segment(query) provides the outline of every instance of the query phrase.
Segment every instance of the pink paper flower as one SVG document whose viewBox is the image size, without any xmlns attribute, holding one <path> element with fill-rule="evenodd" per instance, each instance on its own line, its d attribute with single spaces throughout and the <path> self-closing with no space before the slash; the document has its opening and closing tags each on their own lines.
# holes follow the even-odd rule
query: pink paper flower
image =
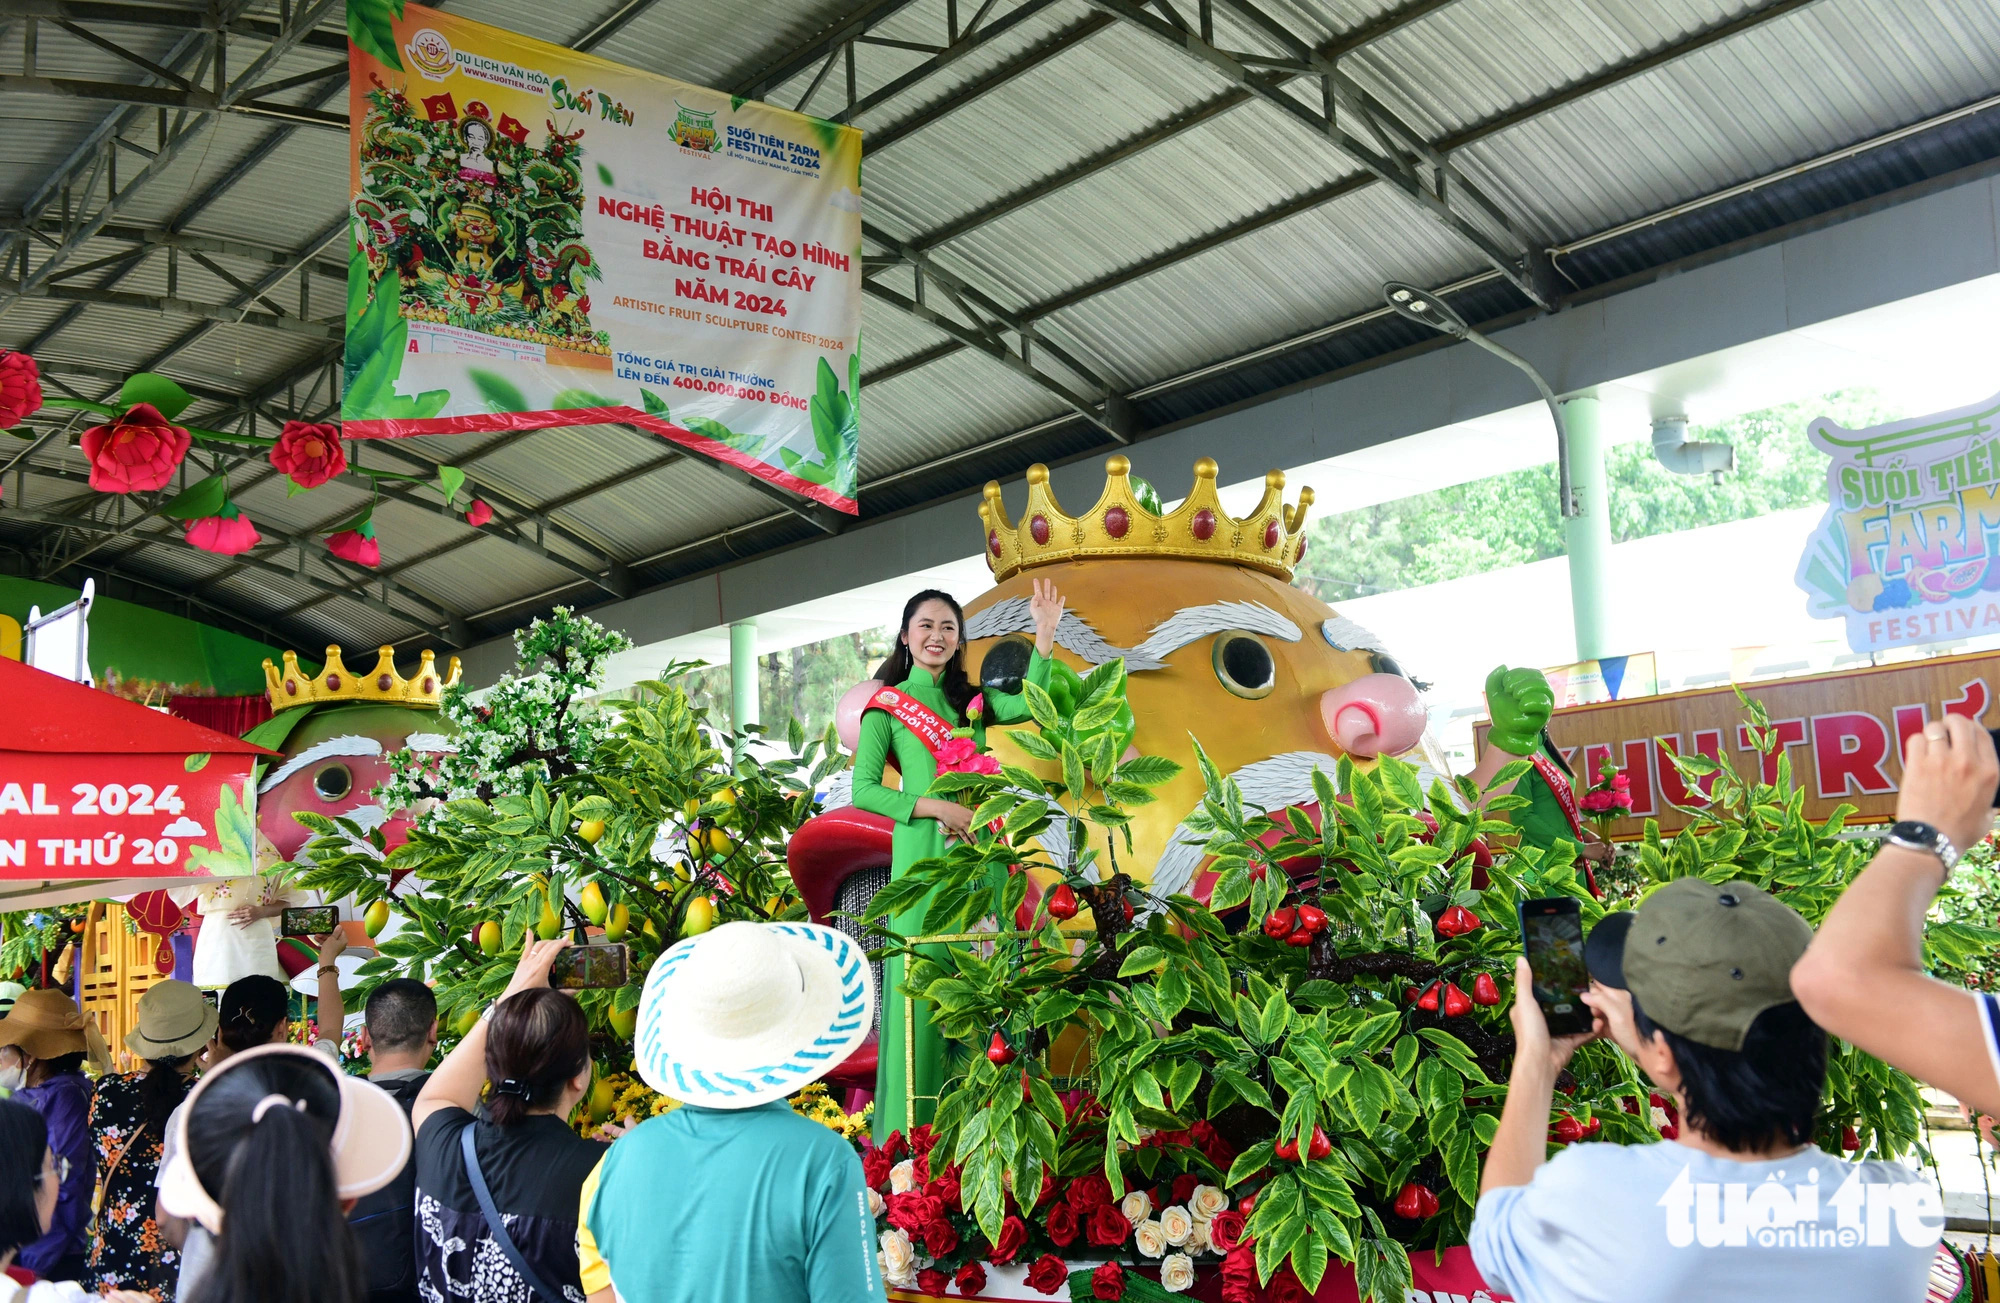
<svg viewBox="0 0 2000 1303">
<path fill-rule="evenodd" d="M 997 758 L 979 753 L 972 738 L 953 737 L 946 741 L 936 755 L 938 773 L 958 772 L 988 775 L 997 774 L 1001 768 Z"/>
<path fill-rule="evenodd" d="M 480 527 L 489 522 L 494 514 L 492 507 L 483 500 L 473 499 L 465 515 L 466 522 L 472 527 Z"/>
<path fill-rule="evenodd" d="M 240 554 L 257 545 L 261 539 L 251 520 L 232 503 L 225 502 L 221 512 L 214 516 L 197 519 L 188 523 L 186 537 L 192 546 L 220 555 L 231 556 Z"/>
<path fill-rule="evenodd" d="M 978 721 L 983 717 L 984 701 L 982 692 L 974 696 L 967 704 L 964 712 L 969 723 Z"/>
<path fill-rule="evenodd" d="M 190 446 L 191 437 L 186 429 L 172 425 L 154 406 L 141 402 L 112 422 L 87 429 L 81 437 L 81 449 L 91 465 L 90 486 L 101 492 L 123 493 L 158 490 L 167 486 Z"/>
<path fill-rule="evenodd" d="M 328 549 L 337 557 L 372 569 L 380 564 L 380 546 L 374 535 L 372 520 L 355 529 L 339 531 L 328 538 Z"/>
<path fill-rule="evenodd" d="M 271 464 L 286 475 L 301 488 L 315 488 L 345 472 L 347 462 L 336 425 L 287 421 L 269 455 Z"/>
</svg>

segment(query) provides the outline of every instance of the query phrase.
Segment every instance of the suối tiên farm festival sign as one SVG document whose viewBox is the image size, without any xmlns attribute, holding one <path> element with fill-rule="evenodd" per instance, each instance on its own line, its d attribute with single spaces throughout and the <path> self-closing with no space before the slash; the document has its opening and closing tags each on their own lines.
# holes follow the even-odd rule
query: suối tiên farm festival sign
<svg viewBox="0 0 2000 1303">
<path fill-rule="evenodd" d="M 1995 428 L 2000 396 L 1958 410 L 1851 431 L 1821 418 L 1808 428 L 1813 444 L 1830 455 L 1828 511 L 1808 540 L 1794 579 L 1809 597 L 1809 613 L 1818 618 L 1845 617 L 1848 643 L 1856 652 L 1872 652 L 2000 633 L 2000 431 Z"/>
<path fill-rule="evenodd" d="M 352 246 L 346 325 L 344 428 L 349 438 L 389 437 L 619 422 L 645 429 L 843 511 L 856 512 L 861 259 L 859 131 L 633 69 L 431 9 L 384 0 L 349 0 Z"/>
</svg>

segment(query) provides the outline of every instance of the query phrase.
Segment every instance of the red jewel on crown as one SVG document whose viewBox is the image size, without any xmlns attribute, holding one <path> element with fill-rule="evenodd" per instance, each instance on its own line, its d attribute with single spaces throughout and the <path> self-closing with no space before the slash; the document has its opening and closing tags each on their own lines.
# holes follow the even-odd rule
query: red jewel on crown
<svg viewBox="0 0 2000 1303">
<path fill-rule="evenodd" d="M 1000 555 L 1002 548 L 1001 540 L 997 530 L 989 530 L 987 542 L 990 552 L 995 556 Z"/>
<path fill-rule="evenodd" d="M 1191 532 L 1197 541 L 1207 542 L 1216 532 L 1216 517 L 1212 509 L 1202 508 L 1193 515 L 1191 522 Z"/>
<path fill-rule="evenodd" d="M 1051 535 L 1050 525 L 1046 517 L 1038 513 L 1030 520 L 1030 530 L 1031 536 L 1037 545 L 1046 545 Z"/>
<path fill-rule="evenodd" d="M 1268 523 L 1264 532 L 1264 548 L 1269 549 L 1276 547 L 1280 539 L 1280 528 L 1277 522 L 1274 520 Z"/>
<path fill-rule="evenodd" d="M 327 688 L 332 691 L 339 691 L 341 684 L 341 680 L 339 674 L 328 674 L 325 680 Z"/>
<path fill-rule="evenodd" d="M 1129 515 L 1123 507 L 1115 505 L 1107 509 L 1104 518 L 1104 525 L 1107 533 L 1114 539 L 1123 538 L 1129 530 Z"/>
</svg>

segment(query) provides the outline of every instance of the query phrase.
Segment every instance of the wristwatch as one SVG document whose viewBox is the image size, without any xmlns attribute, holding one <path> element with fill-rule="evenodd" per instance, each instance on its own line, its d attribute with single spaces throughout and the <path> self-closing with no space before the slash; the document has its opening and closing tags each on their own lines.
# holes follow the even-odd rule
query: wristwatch
<svg viewBox="0 0 2000 1303">
<path fill-rule="evenodd" d="M 1947 876 L 1953 871 L 1962 854 L 1939 829 L 1926 823 L 1906 820 L 1891 825 L 1887 840 L 1890 845 L 1932 853 L 1941 862 Z"/>
</svg>

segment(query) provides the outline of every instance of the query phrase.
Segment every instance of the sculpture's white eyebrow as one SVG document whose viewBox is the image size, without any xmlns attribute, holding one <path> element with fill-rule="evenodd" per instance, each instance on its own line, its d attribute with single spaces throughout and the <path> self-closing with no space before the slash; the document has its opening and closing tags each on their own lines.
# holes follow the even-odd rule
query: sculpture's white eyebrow
<svg viewBox="0 0 2000 1303">
<path fill-rule="evenodd" d="M 1389 655 L 1389 649 L 1376 634 L 1347 617 L 1336 616 L 1322 622 L 1322 633 L 1329 645 L 1340 651 L 1366 650 Z"/>
<path fill-rule="evenodd" d="M 1122 648 L 1110 643 L 1075 611 L 1065 611 L 1055 635 L 1055 642 L 1094 666 L 1123 656 L 1128 672 L 1166 668 L 1166 655 L 1200 638 L 1226 630 L 1239 629 L 1297 642 L 1303 637 L 1298 626 L 1283 615 L 1257 602 L 1221 602 L 1181 608 L 1154 627 L 1145 640 L 1133 648 Z M 970 617 L 964 635 L 967 641 L 1029 631 L 1035 626 L 1027 597 L 1008 598 Z"/>
<path fill-rule="evenodd" d="M 265 794 L 298 771 L 327 758 L 377 756 L 382 755 L 382 745 L 378 739 L 357 735 L 344 735 L 322 741 L 293 757 L 264 779 L 259 786 L 259 794 Z"/>
</svg>

